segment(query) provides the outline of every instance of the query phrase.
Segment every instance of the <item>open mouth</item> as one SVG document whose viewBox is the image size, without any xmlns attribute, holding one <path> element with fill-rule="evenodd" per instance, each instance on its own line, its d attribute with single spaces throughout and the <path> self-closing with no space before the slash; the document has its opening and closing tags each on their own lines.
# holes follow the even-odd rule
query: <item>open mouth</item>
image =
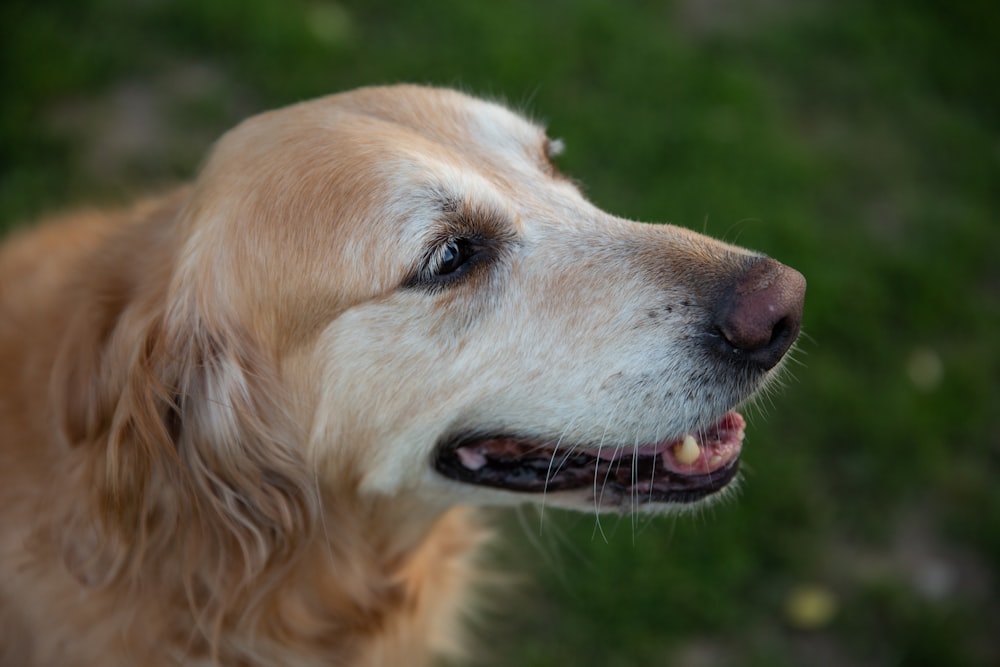
<svg viewBox="0 0 1000 667">
<path fill-rule="evenodd" d="M 526 493 L 539 493 L 592 488 L 595 494 L 633 498 L 637 502 L 694 502 L 724 488 L 736 477 L 746 422 L 738 412 L 731 411 L 707 428 L 654 444 L 610 444 L 586 446 L 552 442 L 519 436 L 463 436 L 446 441 L 438 451 L 434 466 L 443 475 L 462 482 Z"/>
</svg>

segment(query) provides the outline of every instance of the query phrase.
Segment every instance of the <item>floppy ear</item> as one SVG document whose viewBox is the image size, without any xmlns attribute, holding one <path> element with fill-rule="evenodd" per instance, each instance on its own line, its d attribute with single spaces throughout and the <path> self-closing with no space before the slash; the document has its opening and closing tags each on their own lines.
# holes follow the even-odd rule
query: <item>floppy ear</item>
<svg viewBox="0 0 1000 667">
<path fill-rule="evenodd" d="M 295 427 L 283 412 L 277 367 L 239 327 L 207 322 L 193 306 L 166 311 L 163 292 L 135 299 L 136 291 L 124 290 L 118 298 L 97 299 L 75 320 L 59 359 L 56 386 L 64 436 L 72 447 L 80 493 L 65 495 L 88 500 L 78 507 L 67 507 L 67 530 L 61 541 L 69 568 L 83 581 L 100 586 L 116 582 L 183 581 L 191 604 L 216 606 L 219 614 L 264 572 L 273 573 L 289 565 L 301 541 L 309 539 L 318 503 L 316 487 L 295 445 Z"/>
</svg>

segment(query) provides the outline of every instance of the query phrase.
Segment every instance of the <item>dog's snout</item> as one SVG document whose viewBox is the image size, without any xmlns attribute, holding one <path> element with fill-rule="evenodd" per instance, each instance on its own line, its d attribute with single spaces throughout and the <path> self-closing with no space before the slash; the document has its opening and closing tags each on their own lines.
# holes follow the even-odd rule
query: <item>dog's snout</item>
<svg viewBox="0 0 1000 667">
<path fill-rule="evenodd" d="M 789 349 L 800 332 L 806 282 L 801 273 L 770 258 L 762 258 L 751 265 L 749 269 L 735 281 L 730 290 L 721 300 L 715 314 L 714 325 L 720 335 L 719 352 L 727 358 L 741 360 L 765 370 L 774 367 Z"/>
</svg>

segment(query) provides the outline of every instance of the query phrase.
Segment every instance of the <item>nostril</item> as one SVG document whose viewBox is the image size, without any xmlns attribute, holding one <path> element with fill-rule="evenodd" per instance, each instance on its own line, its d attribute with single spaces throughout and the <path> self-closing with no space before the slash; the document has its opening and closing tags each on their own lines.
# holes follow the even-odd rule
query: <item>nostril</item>
<svg viewBox="0 0 1000 667">
<path fill-rule="evenodd" d="M 778 363 L 793 343 L 800 330 L 805 288 L 805 280 L 800 273 L 773 260 L 766 258 L 757 261 L 740 277 L 721 300 L 715 316 L 715 326 L 722 338 L 720 352 L 729 359 L 738 359 L 769 370 Z"/>
<path fill-rule="evenodd" d="M 773 345 L 779 343 L 786 338 L 791 328 L 788 318 L 784 318 L 775 324 L 768 345 Z"/>
</svg>

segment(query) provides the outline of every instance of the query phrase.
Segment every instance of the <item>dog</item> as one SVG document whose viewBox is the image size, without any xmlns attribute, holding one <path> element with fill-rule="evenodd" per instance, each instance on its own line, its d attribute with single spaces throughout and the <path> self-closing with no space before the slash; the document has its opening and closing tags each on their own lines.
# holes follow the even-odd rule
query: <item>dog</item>
<svg viewBox="0 0 1000 667">
<path fill-rule="evenodd" d="M 802 275 L 772 259 L 680 228 L 627 221 L 598 210 L 552 163 L 562 144 L 510 108 L 445 89 L 401 85 L 358 89 L 251 117 L 221 138 L 192 185 L 125 210 L 73 213 L 12 235 L 0 250 L 0 662 L 5 666 L 241 665 L 415 665 L 462 652 L 464 618 L 482 567 L 477 558 L 490 533 L 474 507 L 537 503 L 589 512 L 658 512 L 712 501 L 737 478 L 745 421 L 735 410 L 776 376 L 800 330 L 805 284 Z"/>
</svg>

